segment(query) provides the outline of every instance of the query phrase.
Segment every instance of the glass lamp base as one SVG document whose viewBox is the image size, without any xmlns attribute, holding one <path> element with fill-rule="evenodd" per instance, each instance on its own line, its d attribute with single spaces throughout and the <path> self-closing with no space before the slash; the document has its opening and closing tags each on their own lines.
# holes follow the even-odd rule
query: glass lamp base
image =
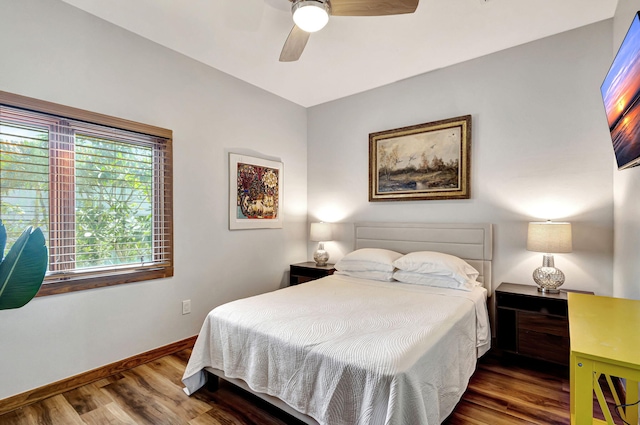
<svg viewBox="0 0 640 425">
<path fill-rule="evenodd" d="M 317 266 L 326 266 L 329 258 L 329 254 L 326 250 L 325 251 L 323 246 L 319 246 L 317 250 L 314 252 L 313 257 L 314 261 L 315 261 Z M 319 244 L 322 245 L 324 244 Z"/>
<path fill-rule="evenodd" d="M 544 293 L 559 293 L 559 287 L 565 282 L 565 276 L 562 271 L 554 267 L 546 267 L 542 266 L 534 270 L 533 275 L 534 280 L 539 287 L 538 290 Z"/>
</svg>

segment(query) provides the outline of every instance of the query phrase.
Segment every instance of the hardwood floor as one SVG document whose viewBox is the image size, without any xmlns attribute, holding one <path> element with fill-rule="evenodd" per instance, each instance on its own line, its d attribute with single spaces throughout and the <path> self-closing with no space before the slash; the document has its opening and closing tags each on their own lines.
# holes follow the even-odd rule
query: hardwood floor
<svg viewBox="0 0 640 425">
<path fill-rule="evenodd" d="M 83 424 L 92 425 L 114 424 L 189 425 L 300 425 L 299 421 L 265 403 L 261 400 L 222 381 L 219 391 L 213 392 L 203 389 L 190 398 L 182 390 L 181 378 L 191 350 L 184 350 L 172 355 L 166 356 L 130 370 L 5 414 L 0 417 L 0 425 L 63 425 Z M 481 360 L 465 394 L 453 413 L 443 424 L 450 425 L 468 424 L 472 425 L 569 424 L 569 383 L 565 371 L 537 365 L 511 363 L 492 355 L 487 355 Z"/>
<path fill-rule="evenodd" d="M 550 367 L 537 363 L 529 363 L 524 365 L 490 356 L 482 359 L 476 372 L 472 377 L 463 398 L 449 418 L 444 423 L 448 425 L 467 424 L 489 424 L 493 425 L 510 424 L 569 424 L 569 381 L 565 370 L 558 367 Z"/>
</svg>

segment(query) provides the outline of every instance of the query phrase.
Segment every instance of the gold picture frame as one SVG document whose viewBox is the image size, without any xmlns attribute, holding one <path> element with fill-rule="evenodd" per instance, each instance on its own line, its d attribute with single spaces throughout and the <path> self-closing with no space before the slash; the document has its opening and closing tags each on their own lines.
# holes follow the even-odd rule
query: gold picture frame
<svg viewBox="0 0 640 425">
<path fill-rule="evenodd" d="M 458 117 L 369 134 L 369 201 L 391 201 L 469 199 L 470 195 L 471 125 L 471 115 Z"/>
</svg>

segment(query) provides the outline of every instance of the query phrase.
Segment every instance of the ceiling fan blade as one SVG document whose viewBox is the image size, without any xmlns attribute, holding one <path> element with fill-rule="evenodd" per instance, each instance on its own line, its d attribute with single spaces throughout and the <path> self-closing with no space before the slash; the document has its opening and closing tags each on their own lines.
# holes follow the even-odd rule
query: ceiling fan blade
<svg viewBox="0 0 640 425">
<path fill-rule="evenodd" d="M 379 16 L 414 13 L 417 8 L 419 0 L 331 0 L 331 15 L 336 16 Z"/>
<path fill-rule="evenodd" d="M 297 61 L 300 57 L 308 41 L 310 34 L 302 30 L 298 27 L 294 25 L 283 47 L 279 60 L 281 62 L 288 62 Z"/>
</svg>

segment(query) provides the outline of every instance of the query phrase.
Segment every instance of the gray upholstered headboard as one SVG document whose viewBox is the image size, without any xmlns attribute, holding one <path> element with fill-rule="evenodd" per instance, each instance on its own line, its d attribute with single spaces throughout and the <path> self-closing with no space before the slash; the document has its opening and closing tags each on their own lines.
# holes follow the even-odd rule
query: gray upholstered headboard
<svg viewBox="0 0 640 425">
<path fill-rule="evenodd" d="M 366 248 L 381 248 L 388 249 L 403 253 L 418 251 L 436 251 L 454 255 L 463 259 L 479 271 L 480 275 L 478 279 L 488 291 L 490 297 L 492 293 L 491 266 L 493 245 L 492 236 L 492 224 L 486 223 L 400 223 L 378 222 L 355 223 L 355 249 Z"/>
</svg>

